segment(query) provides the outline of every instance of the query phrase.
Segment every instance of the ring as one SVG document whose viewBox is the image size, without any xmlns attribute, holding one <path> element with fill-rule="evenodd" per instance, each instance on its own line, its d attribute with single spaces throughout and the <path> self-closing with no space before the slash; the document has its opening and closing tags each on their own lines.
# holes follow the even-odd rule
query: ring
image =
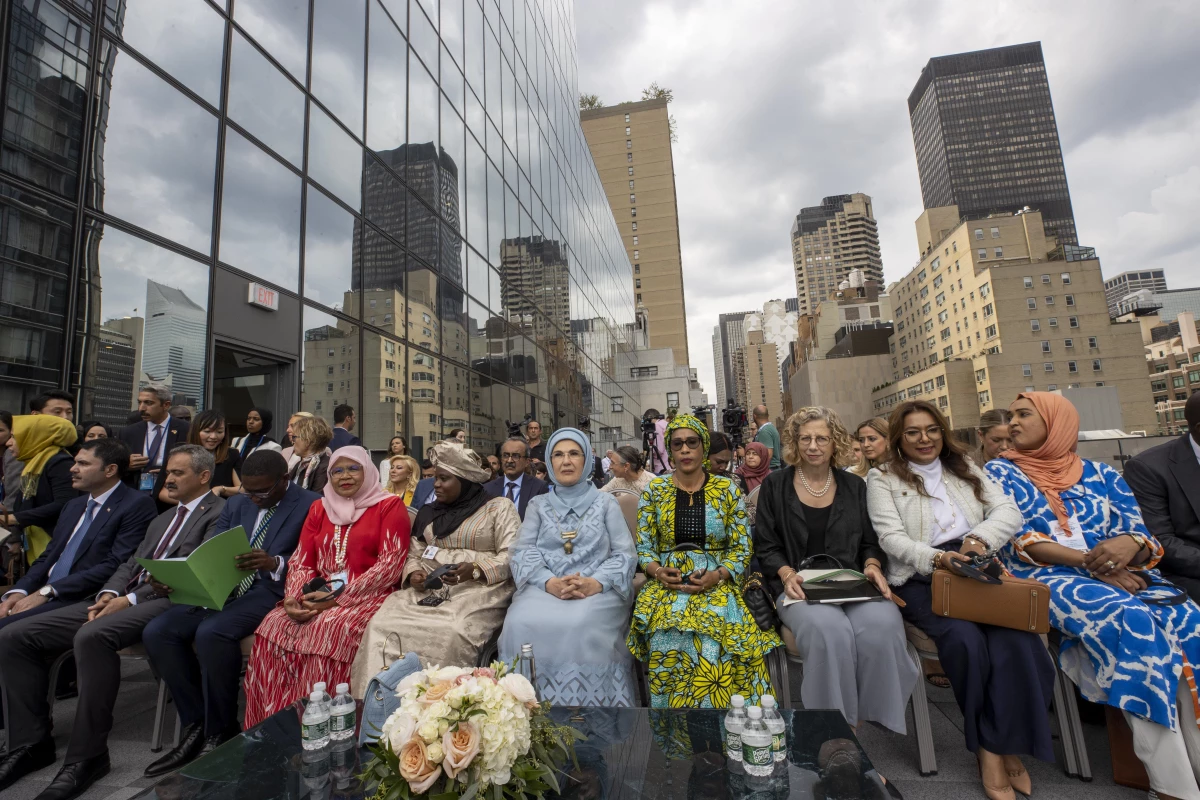
<svg viewBox="0 0 1200 800">
<path fill-rule="evenodd" d="M 1116 565 L 1115 561 L 1109 560 L 1105 562 L 1105 564 L 1110 570 L 1115 569 Z"/>
</svg>

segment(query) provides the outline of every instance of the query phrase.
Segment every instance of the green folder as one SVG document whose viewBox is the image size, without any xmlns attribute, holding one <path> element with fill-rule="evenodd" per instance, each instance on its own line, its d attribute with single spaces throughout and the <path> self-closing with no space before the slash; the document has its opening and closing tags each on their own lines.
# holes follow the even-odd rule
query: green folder
<svg viewBox="0 0 1200 800">
<path fill-rule="evenodd" d="M 185 558 L 149 559 L 137 558 L 138 563 L 155 579 L 173 590 L 169 597 L 173 603 L 198 606 L 220 611 L 234 589 L 251 572 L 237 569 L 235 556 L 250 552 L 251 548 L 244 528 L 239 526 L 215 536 L 204 542 Z"/>
</svg>

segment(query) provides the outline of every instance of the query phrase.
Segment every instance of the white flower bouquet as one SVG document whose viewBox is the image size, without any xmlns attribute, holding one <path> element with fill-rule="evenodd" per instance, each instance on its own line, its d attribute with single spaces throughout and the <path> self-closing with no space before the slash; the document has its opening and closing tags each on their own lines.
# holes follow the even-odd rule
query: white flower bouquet
<svg viewBox="0 0 1200 800">
<path fill-rule="evenodd" d="M 541 798 L 549 790 L 559 791 L 557 769 L 574 757 L 573 743 L 582 736 L 571 727 L 554 723 L 547 714 L 548 705 L 539 704 L 530 681 L 497 661 L 489 668 L 433 667 L 408 675 L 396 689 L 402 704 L 384 723 L 378 742 L 369 746 L 374 756 L 364 771 L 367 795 L 379 800 L 401 800 L 435 796 L 440 800 L 501 800 L 531 796 Z"/>
</svg>

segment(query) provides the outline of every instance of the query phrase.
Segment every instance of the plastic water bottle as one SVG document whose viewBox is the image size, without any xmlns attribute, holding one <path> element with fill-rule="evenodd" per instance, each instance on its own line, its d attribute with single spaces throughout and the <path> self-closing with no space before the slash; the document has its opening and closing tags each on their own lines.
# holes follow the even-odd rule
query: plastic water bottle
<svg viewBox="0 0 1200 800">
<path fill-rule="evenodd" d="M 525 677 L 534 688 L 536 696 L 537 688 L 537 681 L 536 662 L 533 650 L 533 645 L 530 643 L 525 643 L 521 645 L 518 661 L 516 667 L 516 673 Z"/>
<path fill-rule="evenodd" d="M 335 741 L 339 741 L 351 738 L 354 734 L 356 726 L 356 704 L 349 692 L 349 687 L 347 683 L 341 683 L 336 686 L 336 694 L 330 705 L 330 738 Z"/>
<path fill-rule="evenodd" d="M 304 750 L 316 750 L 324 748 L 329 742 L 329 722 L 330 718 L 329 707 L 320 700 L 322 692 L 315 690 L 309 695 L 309 700 L 302 717 L 302 745 Z"/>
<path fill-rule="evenodd" d="M 742 759 L 747 774 L 756 777 L 768 777 L 772 774 L 774 767 L 772 751 L 772 736 L 763 721 L 763 713 L 761 707 L 753 706 L 746 711 L 748 718 L 741 733 Z"/>
<path fill-rule="evenodd" d="M 726 749 L 727 757 L 739 763 L 742 759 L 742 741 L 741 736 L 747 717 L 744 697 L 740 695 L 733 695 L 731 699 L 731 707 L 725 718 L 726 740 Z"/>
<path fill-rule="evenodd" d="M 774 761 L 778 763 L 786 760 L 786 723 L 776 708 L 775 699 L 770 695 L 764 695 L 761 699 L 764 724 L 772 735 L 772 749 Z"/>
<path fill-rule="evenodd" d="M 314 683 L 312 691 L 321 693 L 321 701 L 326 707 L 328 709 L 332 702 L 332 698 L 327 691 L 327 683 L 325 681 Z"/>
</svg>

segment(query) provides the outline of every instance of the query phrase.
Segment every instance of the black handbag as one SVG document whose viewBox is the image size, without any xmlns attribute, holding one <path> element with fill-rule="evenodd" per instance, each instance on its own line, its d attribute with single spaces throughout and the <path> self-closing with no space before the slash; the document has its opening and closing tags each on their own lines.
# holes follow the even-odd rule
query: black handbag
<svg viewBox="0 0 1200 800">
<path fill-rule="evenodd" d="M 779 623 L 775 602 L 763 583 L 763 575 L 758 571 L 749 573 L 743 585 L 742 592 L 742 598 L 759 628 L 764 631 L 774 630 L 778 627 Z"/>
</svg>

